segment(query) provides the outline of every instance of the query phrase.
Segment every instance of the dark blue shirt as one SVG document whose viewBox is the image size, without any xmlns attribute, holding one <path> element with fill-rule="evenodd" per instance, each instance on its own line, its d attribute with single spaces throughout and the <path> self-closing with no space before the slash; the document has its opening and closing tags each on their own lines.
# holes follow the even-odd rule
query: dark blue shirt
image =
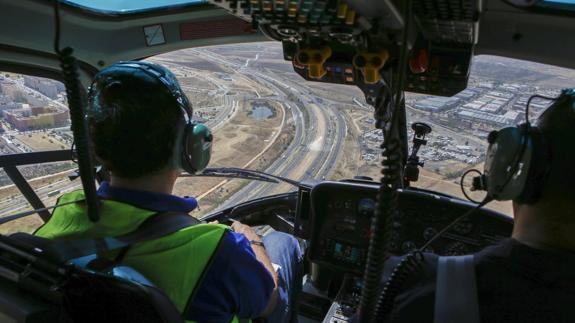
<svg viewBox="0 0 575 323">
<path fill-rule="evenodd" d="M 272 277 L 266 268 L 258 261 L 248 240 L 243 235 L 228 230 L 222 238 L 221 243 L 211 263 L 198 287 L 196 295 L 184 313 L 185 319 L 200 322 L 229 322 L 235 314 L 242 318 L 254 318 L 263 312 L 270 298 L 274 285 Z M 182 212 L 189 213 L 197 207 L 197 200 L 192 197 L 182 197 L 166 194 L 112 187 L 107 182 L 103 182 L 98 190 L 98 195 L 102 198 L 123 202 L 142 208 L 160 212 Z"/>
</svg>

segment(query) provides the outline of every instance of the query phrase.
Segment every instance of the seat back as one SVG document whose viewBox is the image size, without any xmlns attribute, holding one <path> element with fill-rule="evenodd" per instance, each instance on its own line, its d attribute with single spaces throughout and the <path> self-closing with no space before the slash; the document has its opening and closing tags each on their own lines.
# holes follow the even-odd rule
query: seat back
<svg viewBox="0 0 575 323">
<path fill-rule="evenodd" d="M 113 275 L 96 272 L 74 265 L 55 264 L 49 255 L 42 254 L 42 249 L 51 241 L 41 238 L 21 233 L 14 237 L 0 236 L 0 322 L 111 322 L 184 322 L 179 312 L 166 295 L 131 268 L 119 266 L 112 269 Z"/>
<path fill-rule="evenodd" d="M 179 312 L 164 293 L 155 287 L 124 278 L 86 271 L 75 272 L 74 278 L 70 279 L 63 289 L 63 299 L 62 306 L 67 315 L 74 322 L 167 322 L 184 322 Z"/>
</svg>

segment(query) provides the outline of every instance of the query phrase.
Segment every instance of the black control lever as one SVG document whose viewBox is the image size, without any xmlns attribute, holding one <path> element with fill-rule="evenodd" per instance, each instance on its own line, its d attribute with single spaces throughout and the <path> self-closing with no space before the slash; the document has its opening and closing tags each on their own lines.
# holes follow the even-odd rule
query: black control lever
<svg viewBox="0 0 575 323">
<path fill-rule="evenodd" d="M 406 187 L 409 186 L 409 182 L 417 181 L 419 176 L 419 167 L 423 167 L 424 163 L 420 161 L 417 155 L 421 146 L 427 144 L 426 135 L 430 133 L 432 129 L 428 124 L 420 122 L 414 122 L 411 126 L 414 133 L 413 140 L 413 144 L 411 153 L 407 160 L 404 173 L 404 182 Z"/>
</svg>

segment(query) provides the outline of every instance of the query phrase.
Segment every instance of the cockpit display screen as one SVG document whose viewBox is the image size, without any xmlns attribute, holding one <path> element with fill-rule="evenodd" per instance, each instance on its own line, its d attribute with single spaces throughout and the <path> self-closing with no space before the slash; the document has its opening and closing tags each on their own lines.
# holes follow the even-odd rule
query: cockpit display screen
<svg viewBox="0 0 575 323">
<path fill-rule="evenodd" d="M 340 260 L 351 263 L 356 263 L 360 262 L 360 252 L 358 248 L 353 247 L 349 245 L 338 242 L 334 242 L 333 249 L 333 257 Z"/>
<path fill-rule="evenodd" d="M 367 187 L 351 184 L 345 184 L 345 187 L 353 187 L 353 192 L 340 189 L 343 184 L 325 182 L 314 187 L 311 193 L 313 215 L 312 220 L 312 236 L 309 257 L 311 261 L 328 265 L 339 270 L 361 274 L 366 260 L 369 241 L 371 219 L 374 212 L 376 191 Z"/>
</svg>

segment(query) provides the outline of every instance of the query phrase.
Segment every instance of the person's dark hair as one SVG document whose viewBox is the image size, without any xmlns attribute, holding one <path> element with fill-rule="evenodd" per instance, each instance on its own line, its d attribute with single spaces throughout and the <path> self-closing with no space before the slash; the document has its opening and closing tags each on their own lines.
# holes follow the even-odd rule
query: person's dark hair
<svg viewBox="0 0 575 323">
<path fill-rule="evenodd" d="M 112 66 L 100 72 L 96 77 L 91 89 L 87 117 L 91 139 L 96 156 L 114 175 L 127 178 L 135 178 L 154 173 L 171 165 L 179 126 L 183 121 L 182 111 L 169 90 L 158 80 L 142 71 Z"/>
<path fill-rule="evenodd" d="M 548 199 L 575 203 L 575 105 L 575 100 L 567 97 L 565 100 L 552 106 L 543 113 L 540 117 L 537 124 L 541 130 L 551 150 L 551 167 L 549 175 L 545 184 L 542 197 Z"/>
</svg>

